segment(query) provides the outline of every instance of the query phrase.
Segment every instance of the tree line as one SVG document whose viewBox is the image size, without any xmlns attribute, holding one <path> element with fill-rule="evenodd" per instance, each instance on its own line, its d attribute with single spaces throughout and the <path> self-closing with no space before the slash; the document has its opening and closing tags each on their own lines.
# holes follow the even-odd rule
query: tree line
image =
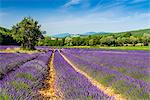
<svg viewBox="0 0 150 100">
<path fill-rule="evenodd" d="M 13 39 L 13 37 L 11 35 L 11 31 L 8 29 L 1 27 L 0 28 L 0 45 L 19 45 L 21 44 L 17 43 L 17 41 Z"/>
<path fill-rule="evenodd" d="M 150 30 L 147 31 L 147 32 L 140 34 L 133 34 L 130 32 L 120 33 L 116 33 L 96 35 L 91 35 L 83 37 L 68 37 L 60 39 L 56 38 L 54 39 L 50 37 L 48 37 L 48 36 L 43 39 L 40 40 L 37 45 L 42 46 L 46 45 L 47 46 L 94 46 L 98 45 L 103 46 L 137 46 L 135 45 L 148 46 L 150 43 Z"/>
</svg>

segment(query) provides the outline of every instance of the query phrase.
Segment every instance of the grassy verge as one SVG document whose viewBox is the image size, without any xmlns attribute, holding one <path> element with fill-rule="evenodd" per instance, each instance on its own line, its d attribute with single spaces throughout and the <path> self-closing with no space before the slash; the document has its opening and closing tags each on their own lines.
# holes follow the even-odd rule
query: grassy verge
<svg viewBox="0 0 150 100">
<path fill-rule="evenodd" d="M 107 49 L 110 50 L 108 49 L 113 50 L 141 50 L 150 51 L 150 46 L 123 46 L 113 47 L 109 47 L 95 46 L 65 46 L 61 47 L 55 47 L 58 48 L 86 48 L 99 49 Z"/>
<path fill-rule="evenodd" d="M 11 53 L 26 53 L 30 54 L 40 52 L 37 50 L 26 50 L 19 48 L 14 48 L 12 49 L 8 48 L 4 50 L 0 50 L 0 52 Z"/>
</svg>

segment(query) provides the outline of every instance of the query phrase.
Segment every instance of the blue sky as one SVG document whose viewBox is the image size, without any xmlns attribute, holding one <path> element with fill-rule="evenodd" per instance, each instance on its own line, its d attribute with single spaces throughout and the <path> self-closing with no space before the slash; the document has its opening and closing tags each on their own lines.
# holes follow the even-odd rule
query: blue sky
<svg viewBox="0 0 150 100">
<path fill-rule="evenodd" d="M 47 34 L 62 33 L 67 32 L 76 34 L 78 33 L 91 32 L 99 32 L 103 31 L 108 32 L 117 32 L 131 30 L 147 28 L 150 28 L 150 1 L 148 0 L 0 0 L 0 26 L 4 26 L 5 27 L 10 28 L 24 17 L 26 17 L 30 16 L 39 21 L 39 22 L 42 26 L 42 30 L 46 30 Z"/>
</svg>

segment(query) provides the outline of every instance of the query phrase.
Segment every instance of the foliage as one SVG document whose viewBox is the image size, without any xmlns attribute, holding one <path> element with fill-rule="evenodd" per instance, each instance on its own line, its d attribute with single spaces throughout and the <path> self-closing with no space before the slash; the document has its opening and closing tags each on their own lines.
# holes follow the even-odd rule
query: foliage
<svg viewBox="0 0 150 100">
<path fill-rule="evenodd" d="M 11 34 L 11 30 L 7 29 L 3 27 L 0 27 L 0 44 L 3 45 L 20 45 L 12 38 Z"/>
<path fill-rule="evenodd" d="M 69 37 L 65 38 L 65 44 L 69 46 L 72 46 L 72 43 L 73 39 Z"/>
<path fill-rule="evenodd" d="M 54 41 L 51 37 L 46 36 L 44 39 L 40 39 L 36 45 L 41 46 L 63 46 L 65 42 L 65 38 L 61 39 L 56 38 Z"/>
<path fill-rule="evenodd" d="M 104 45 L 109 45 L 107 46 L 115 45 L 115 38 L 112 36 L 106 36 L 108 37 L 104 37 L 100 39 L 101 44 Z"/>
<path fill-rule="evenodd" d="M 144 46 L 142 45 L 147 46 L 150 44 L 150 29 L 144 29 L 146 30 L 131 31 L 119 33 L 104 34 L 92 35 L 81 37 L 73 37 L 59 38 L 61 39 L 56 38 L 52 39 L 49 37 L 45 37 L 45 39 L 38 43 L 40 44 L 37 45 L 57 46 L 109 46 L 113 47 L 120 46 Z"/>
<path fill-rule="evenodd" d="M 144 46 L 148 46 L 150 42 L 150 34 L 144 34 L 142 38 L 142 39 Z"/>
<path fill-rule="evenodd" d="M 42 26 L 38 25 L 38 21 L 34 21 L 33 19 L 29 17 L 25 17 L 23 20 L 12 27 L 12 36 L 17 42 L 21 43 L 21 46 L 26 49 L 34 49 L 35 44 L 36 44 L 40 37 L 41 38 L 42 36 L 42 30 L 41 32 L 40 27 Z"/>
</svg>

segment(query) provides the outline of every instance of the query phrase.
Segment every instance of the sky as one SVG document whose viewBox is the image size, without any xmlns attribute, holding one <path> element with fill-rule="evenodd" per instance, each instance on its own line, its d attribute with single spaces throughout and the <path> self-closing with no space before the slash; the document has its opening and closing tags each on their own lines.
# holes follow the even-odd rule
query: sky
<svg viewBox="0 0 150 100">
<path fill-rule="evenodd" d="M 46 31 L 48 35 L 53 34 L 62 33 L 66 33 L 79 34 L 87 32 L 118 32 L 132 30 L 150 28 L 150 0 L 0 0 L 0 26 L 7 27 L 5 28 L 10 28 L 25 17 L 31 17 L 38 21 L 41 26 L 42 31 Z"/>
</svg>

